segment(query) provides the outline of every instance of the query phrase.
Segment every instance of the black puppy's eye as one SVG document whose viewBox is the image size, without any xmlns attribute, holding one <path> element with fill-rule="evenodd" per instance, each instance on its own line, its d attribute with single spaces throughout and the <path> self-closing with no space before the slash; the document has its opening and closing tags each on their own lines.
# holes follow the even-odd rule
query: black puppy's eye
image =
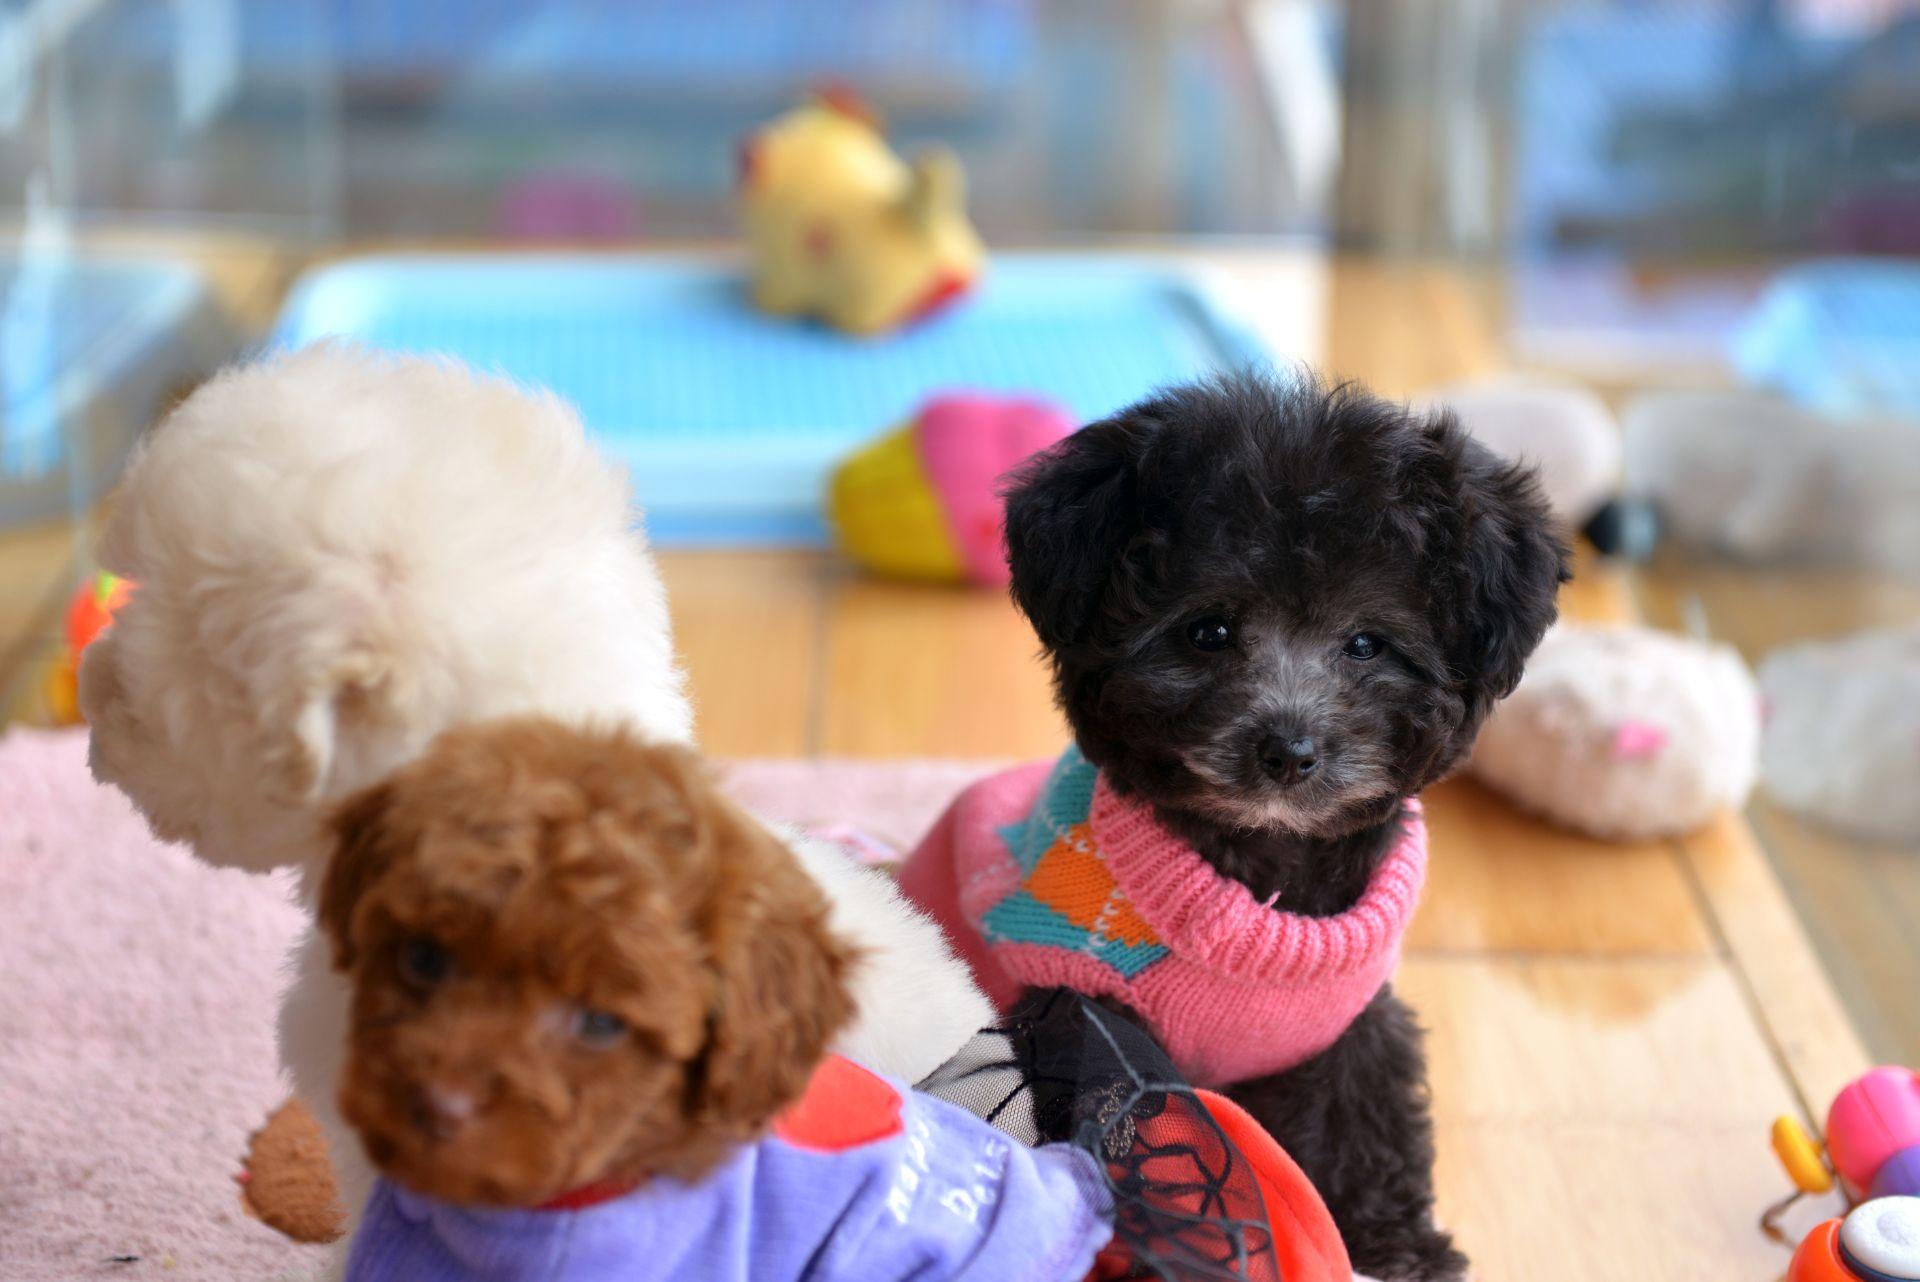
<svg viewBox="0 0 1920 1282">
<path fill-rule="evenodd" d="M 1208 652 L 1215 652 L 1225 649 L 1233 642 L 1233 629 L 1225 619 L 1210 616 L 1192 621 L 1187 628 L 1187 640 L 1197 649 Z"/>
<path fill-rule="evenodd" d="M 1349 639 L 1343 647 L 1343 653 L 1350 658 L 1363 661 L 1373 659 L 1385 649 L 1385 642 L 1374 634 L 1360 633 Z"/>
<path fill-rule="evenodd" d="M 610 1012 L 588 1008 L 577 1011 L 574 1021 L 573 1035 L 583 1044 L 593 1049 L 606 1049 L 616 1045 L 624 1039 L 628 1030 L 626 1022 Z"/>
<path fill-rule="evenodd" d="M 436 986 L 445 980 L 452 968 L 452 957 L 445 948 L 430 938 L 418 937 L 406 941 L 400 948 L 397 962 L 400 975 L 408 983 L 419 989 L 428 989 Z"/>
</svg>

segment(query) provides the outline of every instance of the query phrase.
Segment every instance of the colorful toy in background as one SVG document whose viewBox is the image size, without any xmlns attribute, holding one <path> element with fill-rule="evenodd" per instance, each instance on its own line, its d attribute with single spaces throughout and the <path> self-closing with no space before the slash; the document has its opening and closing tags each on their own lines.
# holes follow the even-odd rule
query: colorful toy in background
<svg viewBox="0 0 1920 1282">
<path fill-rule="evenodd" d="M 1854 1080 L 1837 1095 L 1828 1112 L 1824 1149 L 1794 1118 L 1784 1115 L 1774 1121 L 1772 1147 L 1800 1194 L 1829 1192 L 1837 1181 L 1850 1203 L 1888 1196 L 1920 1196 L 1920 1077 L 1906 1067 L 1880 1066 Z"/>
<path fill-rule="evenodd" d="M 1888 1197 L 1862 1204 L 1846 1217 L 1827 1220 L 1814 1229 L 1795 1252 L 1785 1282 L 1920 1282 L 1920 1197 Z"/>
<path fill-rule="evenodd" d="M 81 722 L 77 691 L 78 669 L 82 652 L 106 627 L 132 591 L 133 583 L 103 571 L 76 589 L 64 616 L 64 651 L 48 675 L 45 693 L 53 718 L 60 724 L 73 725 Z"/>
<path fill-rule="evenodd" d="M 1068 436 L 1076 426 L 1065 410 L 1036 399 L 985 394 L 956 394 L 934 398 L 911 420 L 854 453 L 839 465 L 831 479 L 827 510 L 841 546 L 852 561 L 877 574 L 891 577 L 1005 587 L 1009 580 L 1002 535 L 1003 510 L 999 480 L 1022 460 Z"/>
<path fill-rule="evenodd" d="M 750 254 L 753 298 L 758 308 L 777 315 L 811 315 L 852 334 L 876 335 L 916 320 L 970 289 L 983 271 L 984 247 L 965 215 L 964 175 L 956 157 L 942 149 L 927 151 L 910 166 L 890 149 L 872 113 L 849 93 L 826 93 L 750 135 L 740 147 L 739 205 Z"/>
<path fill-rule="evenodd" d="M 1777 1217 L 1802 1196 L 1830 1192 L 1837 1182 L 1850 1207 L 1846 1217 L 1824 1220 L 1802 1240 L 1787 1276 L 1789 1282 L 1913 1282 L 1920 1279 L 1920 1078 L 1906 1068 L 1882 1066 L 1853 1081 L 1836 1096 L 1827 1116 L 1825 1150 L 1792 1116 L 1781 1116 L 1772 1127 L 1772 1146 L 1797 1191 L 1768 1211 L 1761 1222 L 1771 1235 L 1779 1236 Z"/>
<path fill-rule="evenodd" d="M 1561 624 L 1550 631 L 1534 654 L 1519 687 L 1490 714 L 1473 751 L 1471 767 L 1476 776 L 1521 807 L 1563 827 L 1603 839 L 1632 841 L 1679 835 L 1697 828 L 1722 810 L 1743 804 L 1756 778 L 1761 730 L 1759 693 L 1745 663 L 1732 648 L 1644 628 Z"/>
</svg>

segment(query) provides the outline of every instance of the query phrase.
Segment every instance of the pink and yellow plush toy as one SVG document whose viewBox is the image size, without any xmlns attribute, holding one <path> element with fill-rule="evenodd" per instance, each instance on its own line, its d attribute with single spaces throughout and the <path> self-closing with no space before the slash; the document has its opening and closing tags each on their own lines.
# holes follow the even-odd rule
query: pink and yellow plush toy
<svg viewBox="0 0 1920 1282">
<path fill-rule="evenodd" d="M 812 315 L 853 334 L 875 335 L 915 320 L 970 289 L 982 271 L 985 250 L 965 214 L 964 179 L 958 160 L 946 150 L 927 151 L 910 166 L 890 149 L 870 112 L 849 94 L 824 94 L 747 137 L 740 150 L 739 206 L 750 251 L 753 295 L 757 307 L 777 315 Z"/>
<path fill-rule="evenodd" d="M 1002 536 L 1003 507 L 998 488 L 1000 478 L 1026 458 L 1071 434 L 1075 424 L 1065 411 L 1036 399 L 957 393 L 932 399 L 913 419 L 853 454 L 838 467 L 830 483 L 829 514 L 843 549 L 858 565 L 885 576 L 936 581 L 967 581 L 1004 588 L 1009 578 Z"/>
</svg>

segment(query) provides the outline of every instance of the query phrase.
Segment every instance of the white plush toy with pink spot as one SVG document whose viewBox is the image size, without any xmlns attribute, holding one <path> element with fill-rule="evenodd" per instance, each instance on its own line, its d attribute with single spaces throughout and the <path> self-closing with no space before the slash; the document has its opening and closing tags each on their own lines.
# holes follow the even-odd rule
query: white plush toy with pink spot
<svg viewBox="0 0 1920 1282">
<path fill-rule="evenodd" d="M 1760 697 L 1750 672 L 1734 649 L 1645 628 L 1562 624 L 1551 630 L 1533 656 L 1521 685 L 1488 719 L 1473 753 L 1472 773 L 1516 803 L 1560 826 L 1607 839 L 1641 840 L 1678 835 L 1695 829 L 1721 810 L 1743 804 L 1756 778 L 1760 735 Z"/>
</svg>

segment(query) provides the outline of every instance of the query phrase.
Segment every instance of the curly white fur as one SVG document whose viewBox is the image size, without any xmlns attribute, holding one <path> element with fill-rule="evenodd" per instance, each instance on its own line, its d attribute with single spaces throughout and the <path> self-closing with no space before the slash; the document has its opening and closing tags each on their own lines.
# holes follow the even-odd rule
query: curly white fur
<svg viewBox="0 0 1920 1282">
<path fill-rule="evenodd" d="M 390 359 L 328 344 L 227 371 L 202 387 L 156 427 L 129 467 L 99 548 L 104 567 L 135 580 L 139 588 L 82 664 L 81 704 L 93 728 L 94 773 L 128 791 L 162 836 L 189 841 L 209 861 L 251 869 L 318 865 L 313 806 L 372 782 L 415 754 L 440 730 L 459 722 L 523 712 L 626 717 L 648 735 L 687 741 L 693 720 L 672 652 L 663 588 L 631 516 L 625 483 L 590 447 L 576 415 L 557 398 L 475 376 L 452 362 Z"/>
<path fill-rule="evenodd" d="M 129 467 L 102 541 L 101 563 L 138 584 L 110 630 L 87 650 L 79 677 L 95 775 L 124 789 L 162 837 L 187 841 L 207 861 L 254 870 L 293 866 L 310 898 L 328 851 L 319 820 L 333 801 L 384 776 L 453 724 L 530 711 L 576 720 L 623 720 L 651 738 L 688 741 L 693 719 L 673 652 L 665 596 L 620 475 L 590 446 L 576 414 L 555 396 L 474 374 L 452 361 L 379 356 L 329 343 L 229 370 L 198 390 L 156 427 Z M 901 900 L 884 874 L 856 866 L 835 847 L 796 838 L 796 853 L 834 901 L 834 924 L 867 954 L 854 982 L 860 1017 L 836 1050 L 891 1074 L 917 1080 L 991 1019 L 991 1010 L 935 925 Z M 335 1082 L 344 1048 L 346 990 L 316 938 L 301 946 L 281 1017 L 281 1049 L 297 1090 L 328 1129 L 348 1208 L 357 1213 L 372 1177 L 334 1109 Z"/>
</svg>

